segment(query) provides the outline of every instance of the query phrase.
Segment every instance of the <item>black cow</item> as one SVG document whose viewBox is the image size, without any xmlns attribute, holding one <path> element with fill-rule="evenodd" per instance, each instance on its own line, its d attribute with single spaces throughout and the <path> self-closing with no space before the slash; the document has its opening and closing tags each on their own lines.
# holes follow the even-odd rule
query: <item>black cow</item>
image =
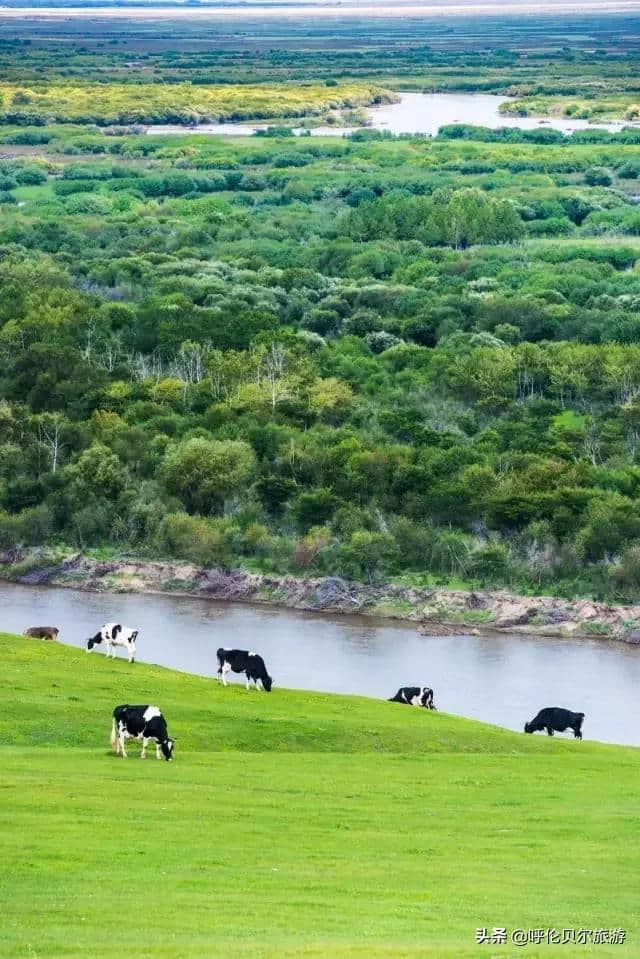
<svg viewBox="0 0 640 959">
<path fill-rule="evenodd" d="M 250 690 L 250 681 L 253 681 L 256 688 L 259 680 L 265 692 L 270 692 L 272 688 L 272 679 L 267 672 L 264 661 L 261 656 L 255 653 L 237 649 L 219 648 L 217 652 L 218 666 L 217 674 L 223 685 L 227 685 L 226 674 L 231 671 L 238 673 L 244 672 L 246 676 L 246 689 Z"/>
<path fill-rule="evenodd" d="M 426 708 L 435 711 L 436 709 L 433 698 L 434 694 L 432 689 L 428 687 L 401 687 L 397 692 L 394 697 L 390 698 L 388 701 Z"/>
<path fill-rule="evenodd" d="M 167 761 L 171 761 L 172 757 L 174 741 L 168 735 L 166 722 L 161 712 L 157 707 L 150 705 L 125 705 L 116 706 L 113 712 L 111 735 L 111 747 L 126 759 L 125 739 L 130 738 L 142 739 L 142 747 L 141 758 L 145 758 L 147 744 L 150 740 L 154 740 L 156 744 L 156 758 L 161 759 L 163 755 Z"/>
<path fill-rule="evenodd" d="M 573 712 L 564 708 L 556 707 L 542 708 L 531 722 L 525 723 L 524 733 L 532 733 L 546 729 L 548 735 L 553 737 L 554 731 L 564 732 L 568 727 L 573 730 L 574 738 L 582 739 L 582 733 L 581 729 L 585 714 L 581 712 Z"/>
</svg>

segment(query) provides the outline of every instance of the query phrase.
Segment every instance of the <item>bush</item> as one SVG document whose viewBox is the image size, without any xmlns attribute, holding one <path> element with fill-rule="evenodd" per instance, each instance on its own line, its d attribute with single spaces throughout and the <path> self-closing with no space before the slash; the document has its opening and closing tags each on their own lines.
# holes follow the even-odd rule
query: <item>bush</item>
<svg viewBox="0 0 640 959">
<path fill-rule="evenodd" d="M 46 182 L 47 178 L 46 174 L 40 169 L 33 167 L 26 167 L 16 171 L 15 177 L 18 184 L 23 185 L 40 185 Z"/>
<path fill-rule="evenodd" d="M 293 559 L 295 565 L 301 569 L 305 569 L 314 564 L 319 554 L 325 550 L 331 541 L 331 536 L 329 531 L 323 527 L 314 527 L 309 530 L 308 534 L 297 542 L 294 548 Z"/>
<path fill-rule="evenodd" d="M 618 591 L 622 592 L 626 596 L 635 598 L 640 587 L 640 545 L 632 545 L 625 550 L 618 565 L 614 567 L 611 574 L 613 582 Z"/>
<path fill-rule="evenodd" d="M 11 515 L 0 511 L 0 548 L 12 548 L 22 546 L 40 545 L 50 540 L 54 530 L 54 520 L 50 509 L 44 503 L 24 510 L 16 515 Z"/>
<path fill-rule="evenodd" d="M 110 505 L 94 503 L 74 512 L 71 527 L 74 544 L 83 549 L 89 546 L 97 546 L 102 544 L 111 537 L 113 526 L 112 510 Z"/>
<path fill-rule="evenodd" d="M 391 532 L 397 545 L 399 554 L 402 558 L 403 567 L 418 571 L 426 571 L 430 569 L 433 547 L 436 535 L 432 527 L 419 526 L 413 521 L 405 517 L 398 517 L 391 526 Z"/>
<path fill-rule="evenodd" d="M 433 547 L 432 558 L 434 570 L 447 575 L 466 575 L 469 565 L 469 546 L 465 537 L 461 534 L 454 531 L 446 531 L 438 535 Z"/>
<path fill-rule="evenodd" d="M 189 511 L 195 513 L 210 513 L 219 510 L 226 500 L 237 496 L 245 491 L 254 474 L 256 463 L 252 448 L 245 441 L 215 441 L 200 437 L 193 437 L 174 447 L 170 447 L 165 457 L 162 471 L 169 491 L 181 497 Z"/>
<path fill-rule="evenodd" d="M 472 578 L 480 581 L 483 587 L 490 586 L 502 585 L 508 580 L 509 568 L 509 556 L 507 548 L 502 543 L 490 543 L 472 551 L 469 566 L 469 573 Z"/>
<path fill-rule="evenodd" d="M 190 516 L 184 513 L 173 513 L 166 516 L 161 525 L 158 536 L 160 548 L 176 558 L 186 560 L 203 567 L 215 566 L 228 561 L 229 553 L 225 535 L 210 522 L 199 516 Z"/>
<path fill-rule="evenodd" d="M 613 181 L 612 177 L 608 170 L 602 167 L 592 167 L 586 171 L 584 178 L 587 184 L 593 186 L 610 186 Z"/>
<path fill-rule="evenodd" d="M 392 565 L 398 554 L 397 546 L 393 538 L 388 534 L 361 530 L 352 534 L 350 540 L 339 549 L 338 559 L 343 573 L 352 578 L 373 581 L 380 579 L 384 574 L 389 572 Z"/>
<path fill-rule="evenodd" d="M 292 505 L 292 512 L 299 527 L 304 531 L 316 526 L 322 526 L 331 519 L 336 509 L 338 501 L 330 489 L 320 488 L 313 491 L 300 493 Z"/>
</svg>

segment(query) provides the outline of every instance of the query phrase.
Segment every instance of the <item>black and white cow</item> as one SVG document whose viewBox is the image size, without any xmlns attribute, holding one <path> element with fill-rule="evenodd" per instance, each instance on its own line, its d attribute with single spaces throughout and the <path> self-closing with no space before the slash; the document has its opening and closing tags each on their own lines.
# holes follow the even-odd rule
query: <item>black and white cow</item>
<svg viewBox="0 0 640 959">
<path fill-rule="evenodd" d="M 259 680 L 265 692 L 270 692 L 272 688 L 272 679 L 267 672 L 264 661 L 261 656 L 255 653 L 237 649 L 219 648 L 217 652 L 218 666 L 217 674 L 223 685 L 227 685 L 226 674 L 232 671 L 236 673 L 244 672 L 246 676 L 246 689 L 250 690 L 250 681 L 253 681 L 256 688 Z"/>
<path fill-rule="evenodd" d="M 524 731 L 529 734 L 546 729 L 548 735 L 553 737 L 554 731 L 564 732 L 568 727 L 573 730 L 574 738 L 582 739 L 582 725 L 585 715 L 581 712 L 575 712 L 559 707 L 546 707 L 539 711 L 533 720 L 525 724 Z"/>
<path fill-rule="evenodd" d="M 134 662 L 136 651 L 136 639 L 140 630 L 130 628 L 117 623 L 109 623 L 102 626 L 97 634 L 87 640 L 87 652 L 90 652 L 94 646 L 104 643 L 107 649 L 106 654 L 108 658 L 111 654 L 115 659 L 115 647 L 118 646 L 125 648 L 128 653 L 129 663 Z"/>
<path fill-rule="evenodd" d="M 387 701 L 426 708 L 435 711 L 436 709 L 433 698 L 434 694 L 432 689 L 428 687 L 401 687 L 393 697 Z"/>
<path fill-rule="evenodd" d="M 152 705 L 125 705 L 116 706 L 113 712 L 111 735 L 111 742 L 112 750 L 126 758 L 125 741 L 128 738 L 142 739 L 142 745 L 141 758 L 145 759 L 147 743 L 154 739 L 156 746 L 156 758 L 161 760 L 162 756 L 168 761 L 172 760 L 174 740 L 169 737 L 166 722 L 160 710 Z"/>
</svg>

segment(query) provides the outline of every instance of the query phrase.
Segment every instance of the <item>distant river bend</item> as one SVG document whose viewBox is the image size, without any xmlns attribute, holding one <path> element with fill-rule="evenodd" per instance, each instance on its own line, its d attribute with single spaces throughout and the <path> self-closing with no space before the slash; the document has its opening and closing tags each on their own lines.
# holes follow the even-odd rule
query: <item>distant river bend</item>
<svg viewBox="0 0 640 959">
<path fill-rule="evenodd" d="M 616 132 L 630 123 L 612 122 L 591 123 L 585 120 L 556 117 L 541 118 L 531 117 L 515 117 L 499 113 L 500 106 L 511 98 L 489 94 L 435 93 L 402 93 L 397 102 L 373 107 L 368 110 L 370 128 L 395 133 L 436 135 L 440 127 L 456 123 L 477 125 L 492 128 L 506 127 L 528 129 L 549 127 L 568 133 L 578 130 L 598 128 Z M 257 123 L 247 122 L 216 124 L 203 124 L 192 128 L 174 124 L 149 126 L 146 134 L 164 135 L 171 134 L 251 135 L 270 126 L 287 125 L 292 121 L 274 120 Z M 325 126 L 310 129 L 313 136 L 341 136 L 356 129 Z M 294 128 L 299 135 L 301 128 Z"/>
</svg>

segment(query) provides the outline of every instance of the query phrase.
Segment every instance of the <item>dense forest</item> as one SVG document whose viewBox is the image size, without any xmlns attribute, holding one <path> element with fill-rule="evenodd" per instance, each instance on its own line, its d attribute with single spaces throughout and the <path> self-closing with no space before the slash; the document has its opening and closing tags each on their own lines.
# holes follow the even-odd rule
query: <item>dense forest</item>
<svg viewBox="0 0 640 959">
<path fill-rule="evenodd" d="M 550 129 L 493 131 L 465 126 L 445 127 L 436 138 L 396 137 L 364 129 L 346 138 L 294 137 L 283 127 L 258 137 L 146 136 L 125 127 L 60 122 L 43 115 L 35 125 L 5 117 L 0 137 L 0 547 L 62 543 L 85 550 L 112 547 L 141 554 L 286 572 L 422 582 L 460 582 L 630 599 L 640 584 L 640 131 L 582 131 L 567 137 Z M 50 58 L 53 77 L 61 66 L 51 47 L 35 40 L 22 46 L 24 82 L 18 80 L 15 48 L 0 57 L 0 77 L 18 89 Z M 98 83 L 95 71 L 113 64 L 113 53 L 93 49 L 85 81 Z M 611 53 L 617 72 L 626 72 L 633 53 Z M 102 81 L 101 96 L 121 96 L 123 84 Z M 564 56 L 566 70 L 588 59 L 579 49 Z M 340 84 L 356 83 L 346 66 Z"/>
</svg>

